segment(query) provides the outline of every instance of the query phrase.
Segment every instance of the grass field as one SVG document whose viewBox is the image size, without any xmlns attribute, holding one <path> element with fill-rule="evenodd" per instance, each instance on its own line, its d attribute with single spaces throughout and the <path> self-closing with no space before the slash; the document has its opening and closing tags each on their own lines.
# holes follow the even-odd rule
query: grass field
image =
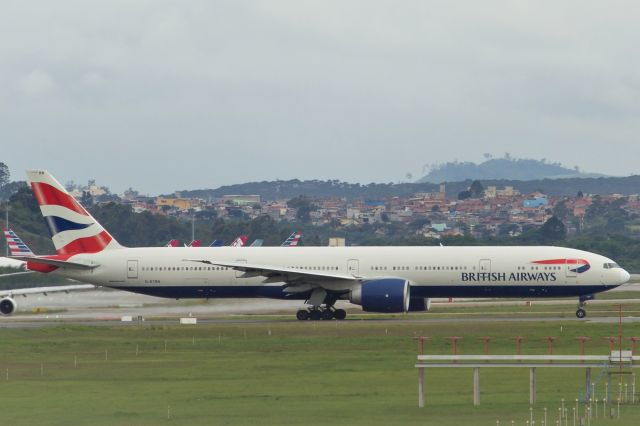
<svg viewBox="0 0 640 426">
<path fill-rule="evenodd" d="M 417 345 L 412 336 L 427 335 L 426 353 L 451 353 L 446 336 L 463 336 L 460 353 L 483 353 L 481 336 L 494 336 L 491 353 L 515 354 L 513 336 L 524 336 L 523 353 L 544 354 L 547 350 L 546 336 L 556 336 L 555 351 L 559 354 L 579 354 L 577 336 L 591 336 L 586 348 L 589 354 L 606 354 L 608 350 L 604 336 L 617 335 L 617 325 L 572 321 L 442 323 L 364 320 L 338 322 L 285 322 L 158 326 L 151 325 L 86 327 L 65 325 L 31 329 L 0 329 L 0 395 L 2 424 L 99 424 L 146 425 L 169 424 L 274 424 L 283 425 L 310 424 L 378 425 L 399 424 L 443 425 L 495 425 L 523 424 L 529 419 L 528 388 L 528 369 L 494 369 L 481 371 L 481 406 L 474 408 L 471 403 L 472 370 L 468 369 L 426 370 L 427 407 L 417 409 L 417 372 L 414 366 Z M 583 369 L 538 369 L 538 402 L 532 411 L 539 426 L 546 406 L 549 424 L 554 426 L 562 397 L 572 408 L 585 382 Z M 602 420 L 602 414 L 590 424 L 640 425 L 640 406 L 622 405 L 620 420 Z M 626 335 L 640 335 L 640 325 L 630 324 L 624 326 Z M 604 381 L 599 382 L 596 396 L 604 394 Z"/>
</svg>

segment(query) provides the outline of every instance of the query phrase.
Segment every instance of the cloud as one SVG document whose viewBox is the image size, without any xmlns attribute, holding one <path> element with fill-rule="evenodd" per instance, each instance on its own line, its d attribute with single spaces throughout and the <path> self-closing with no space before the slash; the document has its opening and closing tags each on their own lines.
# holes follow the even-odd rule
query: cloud
<svg viewBox="0 0 640 426">
<path fill-rule="evenodd" d="M 41 70 L 33 70 L 17 82 L 17 89 L 28 97 L 36 98 L 37 97 L 43 96 L 52 91 L 56 88 L 56 84 L 51 75 Z"/>
<path fill-rule="evenodd" d="M 277 178 L 336 178 L 362 182 L 402 180 L 408 170 L 418 176 L 423 164 L 453 160 L 480 160 L 486 151 L 579 164 L 583 170 L 616 174 L 637 172 L 640 94 L 639 27 L 635 23 L 640 3 L 627 1 L 600 3 L 490 0 L 482 2 L 403 1 L 194 1 L 178 3 L 158 0 L 96 2 L 78 1 L 31 3 L 9 2 L 0 18 L 0 25 L 10 37 L 0 38 L 0 123 L 5 138 L 17 147 L 5 161 L 15 170 L 40 166 L 70 174 L 60 178 L 81 181 L 94 177 L 116 189 L 131 186 L 150 192 Z M 68 152 L 89 152 L 102 161 L 80 162 Z"/>
</svg>

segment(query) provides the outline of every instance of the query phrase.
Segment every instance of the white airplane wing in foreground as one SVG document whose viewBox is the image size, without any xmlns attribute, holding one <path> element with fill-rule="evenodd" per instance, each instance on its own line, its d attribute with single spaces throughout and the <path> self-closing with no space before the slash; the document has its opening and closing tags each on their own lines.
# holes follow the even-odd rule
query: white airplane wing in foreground
<svg viewBox="0 0 640 426">
<path fill-rule="evenodd" d="M 17 308 L 17 304 L 14 299 L 17 296 L 27 297 L 27 295 L 44 294 L 45 296 L 51 293 L 65 292 L 68 293 L 72 291 L 96 289 L 96 286 L 88 284 L 79 284 L 77 285 L 67 285 L 59 286 L 37 287 L 29 288 L 9 289 L 0 291 L 0 314 L 5 316 L 14 313 Z"/>
<path fill-rule="evenodd" d="M 0 290 L 0 297 L 26 296 L 36 294 L 42 294 L 46 295 L 50 293 L 63 292 L 67 292 L 74 291 L 95 289 L 96 286 L 89 284 L 80 284 L 76 285 L 54 286 L 42 287 L 24 288 L 18 289 Z"/>
<path fill-rule="evenodd" d="M 5 277 L 21 275 L 30 274 L 34 273 L 34 271 L 22 271 L 20 272 L 16 272 L 4 274 L 0 274 L 0 278 L 4 278 Z"/>
</svg>

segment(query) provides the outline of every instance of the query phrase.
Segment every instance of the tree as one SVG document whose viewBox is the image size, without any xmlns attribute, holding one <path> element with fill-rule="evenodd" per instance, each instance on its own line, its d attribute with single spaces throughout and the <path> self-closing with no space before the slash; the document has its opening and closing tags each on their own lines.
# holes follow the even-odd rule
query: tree
<svg viewBox="0 0 640 426">
<path fill-rule="evenodd" d="M 559 218 L 563 219 L 567 216 L 568 212 L 568 210 L 566 206 L 566 200 L 562 200 L 557 203 L 556 204 L 553 209 L 553 215 Z"/>
<path fill-rule="evenodd" d="M 0 188 L 7 184 L 9 182 L 10 178 L 10 174 L 9 169 L 7 165 L 1 162 L 0 163 Z"/>
<path fill-rule="evenodd" d="M 561 241 L 566 238 L 566 228 L 564 224 L 560 219 L 555 216 L 553 216 L 545 222 L 539 230 L 539 234 L 541 238 L 544 242 L 548 242 Z"/>
<path fill-rule="evenodd" d="M 89 208 L 89 207 L 93 206 L 94 202 L 93 197 L 90 192 L 87 191 L 83 191 L 82 196 L 80 202 L 85 208 Z"/>
<path fill-rule="evenodd" d="M 476 180 L 474 180 L 469 188 L 469 192 L 470 191 L 473 198 L 479 198 L 483 196 L 484 192 L 484 188 L 480 181 Z"/>
<path fill-rule="evenodd" d="M 465 190 L 458 193 L 458 200 L 464 200 L 470 198 L 471 198 L 471 191 L 467 190 Z"/>
</svg>

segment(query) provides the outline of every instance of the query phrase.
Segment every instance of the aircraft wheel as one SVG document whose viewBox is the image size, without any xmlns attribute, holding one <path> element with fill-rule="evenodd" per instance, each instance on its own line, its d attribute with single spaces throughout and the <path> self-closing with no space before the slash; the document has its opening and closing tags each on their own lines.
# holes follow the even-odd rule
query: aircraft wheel
<svg viewBox="0 0 640 426">
<path fill-rule="evenodd" d="M 315 309 L 310 312 L 310 319 L 313 321 L 317 321 L 321 319 L 321 317 L 322 313 L 317 309 Z"/>
<path fill-rule="evenodd" d="M 346 311 L 342 309 L 336 309 L 333 313 L 333 317 L 337 320 L 344 320 L 346 317 Z"/>
<path fill-rule="evenodd" d="M 304 321 L 308 320 L 310 316 L 309 311 L 305 310 L 298 310 L 296 314 L 296 318 L 301 321 Z"/>
<path fill-rule="evenodd" d="M 330 309 L 326 309 L 321 313 L 322 320 L 330 320 L 334 318 L 334 312 Z"/>
<path fill-rule="evenodd" d="M 576 311 L 576 317 L 581 319 L 585 317 L 586 317 L 586 311 L 584 309 L 580 308 Z"/>
</svg>

